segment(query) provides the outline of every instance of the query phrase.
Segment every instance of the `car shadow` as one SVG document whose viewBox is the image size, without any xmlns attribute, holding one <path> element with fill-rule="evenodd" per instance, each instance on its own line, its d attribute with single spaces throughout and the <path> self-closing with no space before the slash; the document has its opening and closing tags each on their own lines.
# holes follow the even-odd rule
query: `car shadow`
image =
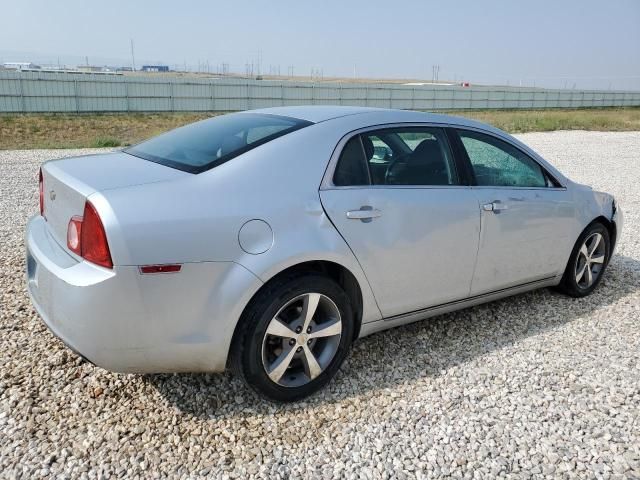
<svg viewBox="0 0 640 480">
<path fill-rule="evenodd" d="M 581 299 L 567 297 L 550 289 L 542 289 L 436 317 L 371 335 L 355 342 L 351 354 L 334 380 L 322 391 L 304 401 L 287 405 L 275 404 L 261 399 L 230 374 L 168 374 L 148 375 L 142 376 L 167 402 L 184 414 L 205 418 L 216 418 L 255 414 L 271 414 L 277 411 L 303 409 L 343 400 L 351 397 L 376 394 L 386 388 L 412 381 L 418 378 L 435 377 L 447 370 L 498 349 L 506 348 L 524 339 L 564 325 L 601 309 L 640 289 L 640 261 L 633 258 L 615 255 L 602 282 L 591 296 Z"/>
</svg>

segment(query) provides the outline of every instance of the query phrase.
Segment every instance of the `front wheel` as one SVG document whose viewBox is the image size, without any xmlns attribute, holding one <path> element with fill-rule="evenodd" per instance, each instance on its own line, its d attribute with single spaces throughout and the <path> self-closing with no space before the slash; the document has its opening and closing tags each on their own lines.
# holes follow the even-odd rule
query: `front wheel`
<svg viewBox="0 0 640 480">
<path fill-rule="evenodd" d="M 320 274 L 311 273 L 278 279 L 263 289 L 252 301 L 243 315 L 233 346 L 231 366 L 244 380 L 246 384 L 260 394 L 272 400 L 287 402 L 301 399 L 315 392 L 327 384 L 335 374 L 347 355 L 353 336 L 353 315 L 349 298 L 342 288 L 331 279 Z"/>
<path fill-rule="evenodd" d="M 588 227 L 581 235 L 575 245 L 561 282 L 558 288 L 563 292 L 574 297 L 583 297 L 590 294 L 597 286 L 601 280 L 609 261 L 610 253 L 610 236 L 606 226 L 596 221 Z"/>
</svg>

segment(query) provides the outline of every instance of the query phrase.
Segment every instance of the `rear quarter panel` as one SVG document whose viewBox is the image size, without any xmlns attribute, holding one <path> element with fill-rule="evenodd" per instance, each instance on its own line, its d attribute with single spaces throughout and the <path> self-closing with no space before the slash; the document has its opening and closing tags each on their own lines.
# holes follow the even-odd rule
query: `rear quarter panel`
<svg viewBox="0 0 640 480">
<path fill-rule="evenodd" d="M 333 261 L 350 270 L 359 282 L 363 298 L 363 322 L 380 319 L 381 315 L 364 274 L 348 246 L 324 213 L 319 196 L 319 187 L 333 149 L 353 121 L 347 117 L 307 127 L 261 146 L 206 172 L 170 181 L 103 191 L 92 195 L 91 200 L 101 212 L 115 263 L 121 265 L 134 265 L 220 261 L 231 261 L 239 263 L 265 282 L 286 268 L 306 261 L 319 260 Z M 243 251 L 238 240 L 239 229 L 251 219 L 262 219 L 270 225 L 274 239 L 272 247 L 266 252 L 256 255 Z"/>
</svg>

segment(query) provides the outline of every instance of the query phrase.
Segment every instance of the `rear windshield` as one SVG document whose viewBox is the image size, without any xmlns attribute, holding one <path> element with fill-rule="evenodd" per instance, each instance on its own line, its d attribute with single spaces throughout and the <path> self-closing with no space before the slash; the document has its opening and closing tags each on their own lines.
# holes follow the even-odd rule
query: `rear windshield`
<svg viewBox="0 0 640 480">
<path fill-rule="evenodd" d="M 124 150 L 128 154 L 171 167 L 193 173 L 198 173 L 216 166 L 269 141 L 311 124 L 310 122 L 288 117 L 267 114 L 249 113 L 239 113 L 218 116 L 178 128 Z"/>
</svg>

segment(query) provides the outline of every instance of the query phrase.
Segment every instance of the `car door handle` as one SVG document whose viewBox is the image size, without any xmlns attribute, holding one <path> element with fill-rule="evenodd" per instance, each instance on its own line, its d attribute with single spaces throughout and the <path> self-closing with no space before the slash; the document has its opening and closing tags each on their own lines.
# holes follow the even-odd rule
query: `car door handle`
<svg viewBox="0 0 640 480">
<path fill-rule="evenodd" d="M 489 212 L 498 213 L 509 208 L 508 205 L 505 204 L 499 201 L 492 201 L 494 202 L 487 203 L 482 205 L 482 209 L 485 211 Z"/>
<path fill-rule="evenodd" d="M 379 210 L 367 205 L 366 205 L 357 210 L 351 210 L 346 212 L 347 218 L 352 219 L 358 219 L 366 223 L 371 221 L 374 218 L 379 218 L 383 213 Z"/>
</svg>

